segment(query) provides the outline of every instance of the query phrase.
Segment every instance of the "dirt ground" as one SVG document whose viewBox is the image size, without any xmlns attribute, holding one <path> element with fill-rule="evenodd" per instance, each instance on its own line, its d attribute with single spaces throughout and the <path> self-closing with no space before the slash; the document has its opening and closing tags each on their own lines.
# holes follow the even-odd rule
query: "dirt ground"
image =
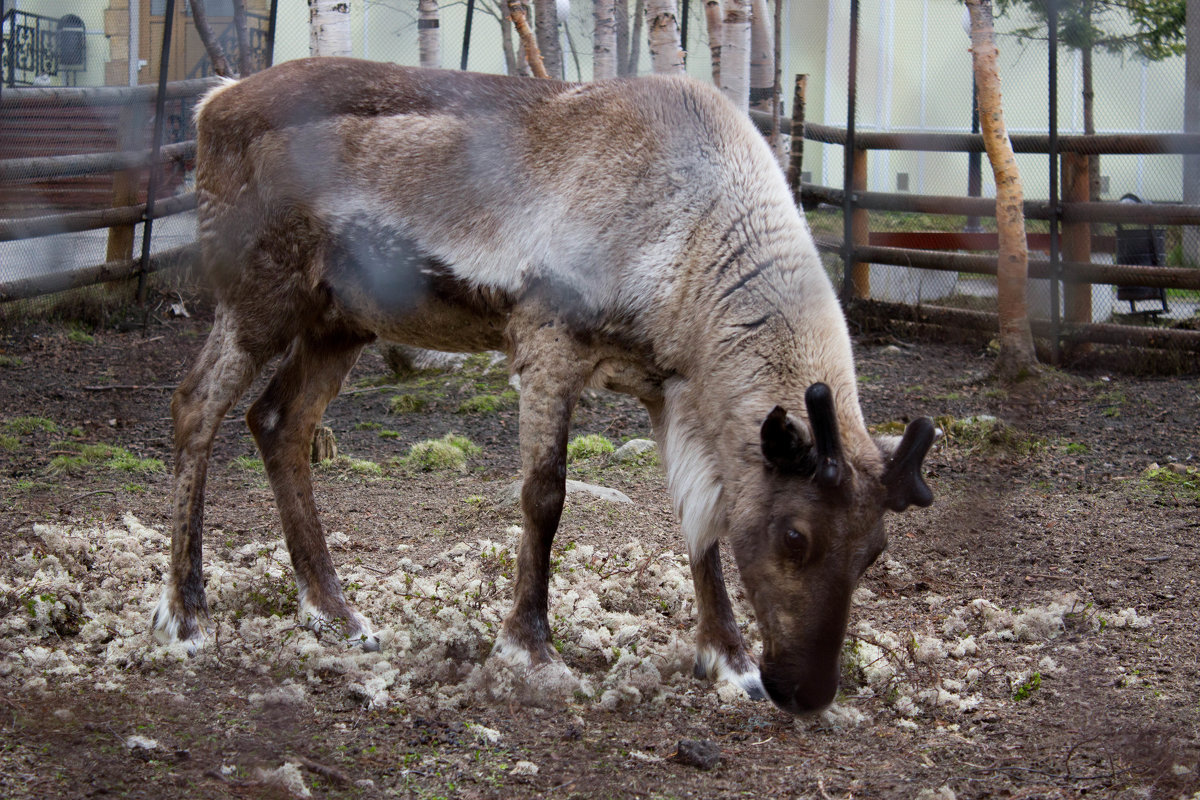
<svg viewBox="0 0 1200 800">
<path fill-rule="evenodd" d="M 1196 377 L 1136 378 L 1092 368 L 1040 389 L 1005 391 L 984 380 L 992 358 L 979 348 L 861 338 L 855 343 L 866 419 L 885 433 L 913 415 L 934 415 L 948 433 L 926 462 L 935 505 L 890 517 L 890 547 L 856 593 L 839 699 L 830 713 L 801 720 L 690 675 L 692 612 L 683 551 L 661 476 L 647 458 L 621 464 L 602 454 L 573 461 L 569 476 L 622 491 L 631 504 L 571 494 L 556 543 L 555 627 L 564 662 L 582 682 L 562 701 L 503 686 L 483 668 L 493 628 L 505 611 L 519 510 L 502 499 L 517 475 L 517 420 L 503 365 L 476 358 L 458 373 L 422 373 L 396 382 L 376 349 L 368 350 L 325 416 L 342 456 L 315 470 L 317 499 L 348 594 L 383 632 L 384 651 L 365 655 L 295 627 L 295 598 L 269 489 L 239 409 L 226 420 L 216 446 L 207 499 L 206 571 L 217 641 L 195 658 L 157 645 L 147 631 L 169 545 L 170 393 L 203 341 L 210 319 L 195 308 L 193 318 L 152 321 L 147 333 L 38 325 L 8 330 L 0 341 L 0 795 L 6 798 L 545 797 L 1197 798 L 1200 786 L 1200 386 Z M 590 392 L 577 413 L 576 433 L 598 433 L 615 443 L 649 435 L 646 413 L 626 398 Z M 411 445 L 452 432 L 479 446 L 462 468 L 426 470 L 407 455 Z M 720 759 L 688 758 L 698 748 Z"/>
</svg>

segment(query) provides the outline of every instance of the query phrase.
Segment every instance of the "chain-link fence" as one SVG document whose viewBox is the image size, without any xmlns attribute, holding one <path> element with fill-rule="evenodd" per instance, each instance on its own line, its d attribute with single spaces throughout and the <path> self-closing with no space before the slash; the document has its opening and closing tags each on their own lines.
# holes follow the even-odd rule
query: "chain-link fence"
<svg viewBox="0 0 1200 800">
<path fill-rule="evenodd" d="M 1030 310 L 1035 321 L 1058 317 L 1069 323 L 1143 325 L 1195 329 L 1200 298 L 1196 276 L 1177 272 L 1174 286 L 1164 275 L 1197 267 L 1198 256 L 1178 219 L 1188 219 L 1183 193 L 1183 155 L 1161 136 L 1183 133 L 1185 81 L 1183 55 L 1153 48 L 1117 3 L 1092 3 L 1090 51 L 1079 42 L 1080 3 L 1059 3 L 1057 78 L 1057 131 L 1064 141 L 1089 132 L 1114 139 L 1091 147 L 1091 180 L 1073 181 L 1071 154 L 1055 159 L 1052 174 L 1049 142 L 1052 75 L 1047 19 L 1035 11 L 1048 5 L 1013 2 L 996 20 L 1005 121 L 1014 140 L 1042 138 L 1040 146 L 1018 143 L 1018 162 L 1027 202 L 1049 204 L 1053 180 L 1061 205 L 1070 212 L 1059 216 L 1059 249 L 1052 259 L 1049 213 L 1027 216 L 1031 263 Z M 808 107 L 806 118 L 845 130 L 852 87 L 860 144 L 879 132 L 914 139 L 924 134 L 954 134 L 980 130 L 974 107 L 968 18 L 964 6 L 951 0 L 861 0 L 855 84 L 850 87 L 848 58 L 826 57 L 823 92 Z M 861 177 L 861 192 L 934 197 L 996 196 L 988 158 L 934 146 L 869 147 Z M 975 209 L 951 213 L 954 203 L 942 203 L 937 212 L 881 209 L 906 205 L 875 198 L 869 216 L 869 243 L 874 246 L 947 250 L 963 253 L 995 248 L 995 219 Z M 941 269 L 917 269 L 890 262 L 869 265 L 869 297 L 888 302 L 995 312 L 995 276 L 953 268 L 955 261 L 940 257 Z M 818 186 L 843 188 L 843 146 L 808 142 L 804 158 L 805 178 Z M 842 211 L 837 205 L 823 205 L 808 213 L 815 235 L 829 244 L 827 262 L 836 280 L 841 281 Z M 851 38 L 849 2 L 837 20 L 810 30 L 802 47 L 830 53 Z M 1088 210 L 1089 218 L 1109 218 L 1106 222 L 1070 223 L 1083 212 L 1070 204 L 1092 201 L 1164 206 L 1160 219 L 1137 213 Z M 1115 281 L 1080 285 L 1045 280 L 1054 270 L 1066 280 L 1086 272 Z M 1090 262 L 1094 267 L 1072 271 L 1072 262 Z M 1137 286 L 1135 279 L 1148 277 L 1152 286 Z M 1055 264 L 1038 270 L 1037 261 Z"/>
<path fill-rule="evenodd" d="M 159 116 L 152 93 L 138 94 L 129 87 L 154 85 L 163 71 L 171 86 L 212 74 L 212 61 L 187 0 L 3 0 L 0 115 L 0 287 L 34 293 L 46 274 L 112 275 L 114 263 L 138 271 L 150 177 L 145 167 L 69 163 L 83 154 L 145 155 L 152 145 Z M 863 134 L 964 134 L 972 129 L 972 73 L 964 8 L 957 0 L 861 0 L 855 85 L 856 129 Z M 1183 131 L 1184 69 L 1181 55 L 1156 59 L 1094 47 L 1090 58 L 1069 43 L 1058 47 L 1058 131 L 1065 136 L 1085 133 L 1153 135 Z M 791 75 L 807 73 L 806 119 L 821 126 L 846 126 L 849 97 L 850 3 L 784 4 L 781 55 L 786 113 L 791 115 Z M 1014 137 L 1046 134 L 1049 128 L 1050 64 L 1047 28 L 1028 3 L 1016 2 L 997 19 L 1007 126 Z M 985 155 L 929 149 L 872 149 L 860 176 L 866 193 L 994 197 L 992 174 Z M 177 253 L 195 241 L 190 198 L 190 105 L 207 84 L 194 83 L 162 109 L 160 136 L 168 151 L 154 180 L 155 213 L 174 212 L 153 221 L 150 255 Z M 499 73 L 521 71 L 519 46 L 501 0 L 458 0 L 439 4 L 439 62 L 444 67 Z M 1085 247 L 1064 228 L 1061 260 L 1182 269 L 1196 265 L 1184 229 L 1177 225 L 1109 221 L 1090 225 Z M 995 277 L 962 269 L 919 270 L 879 262 L 869 267 L 870 297 L 893 302 L 994 311 Z M 1094 176 L 1093 199 L 1174 207 L 1182 201 L 1182 155 L 1105 153 Z M 418 0 L 369 0 L 349 6 L 354 55 L 415 66 L 422 62 Z M 1200 302 L 1197 289 L 1133 285 L 1091 284 L 1087 321 L 1190 326 Z M 248 56 L 252 69 L 309 54 L 309 9 L 298 0 L 246 0 Z M 869 244 L 970 249 L 983 240 L 908 236 L 919 233 L 995 232 L 995 220 L 984 212 L 951 214 L 876 209 L 869 212 Z M 561 78 L 592 79 L 593 4 L 576 0 L 560 19 Z M 650 71 L 646 31 L 636 0 L 618 1 L 617 63 L 626 75 Z M 713 79 L 705 2 L 678 2 L 689 73 L 702 80 Z M 804 150 L 803 179 L 807 185 L 843 188 L 843 146 L 809 140 Z M 234 65 L 239 51 L 233 0 L 204 0 L 203 8 L 214 38 Z M 1045 151 L 1017 155 L 1028 200 L 1048 202 L 1052 175 Z M 1056 295 L 1059 315 L 1083 314 L 1078 291 L 1072 307 L 1047 279 L 1030 284 L 1034 316 L 1052 318 Z M 845 228 L 839 207 L 822 205 L 809 210 L 809 222 L 821 241 L 840 242 Z M 1030 216 L 1031 259 L 1049 259 L 1050 221 Z M 1126 37 L 1136 26 L 1103 2 L 1095 29 Z M 842 283 L 841 259 L 829 254 L 827 264 L 836 281 Z M 1084 103 L 1089 61 L 1093 102 Z M 134 209 L 114 223 L 112 207 Z M 164 60 L 163 35 L 172 31 Z"/>
</svg>

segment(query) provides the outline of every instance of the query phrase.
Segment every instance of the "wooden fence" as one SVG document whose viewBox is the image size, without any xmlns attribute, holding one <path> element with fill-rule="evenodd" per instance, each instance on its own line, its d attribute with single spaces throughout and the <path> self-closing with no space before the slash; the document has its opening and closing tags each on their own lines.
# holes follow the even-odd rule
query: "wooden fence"
<svg viewBox="0 0 1200 800">
<path fill-rule="evenodd" d="M 1052 238 L 1062 226 L 1062 258 L 1053 247 L 1050 260 L 1030 259 L 1030 277 L 1062 282 L 1065 314 L 1062 326 L 1038 324 L 1035 331 L 1056 341 L 1105 343 L 1200 350 L 1200 331 L 1091 323 L 1090 284 L 1155 287 L 1200 291 L 1200 269 L 1093 263 L 1091 222 L 1200 226 L 1200 205 L 1089 203 L 1086 196 L 1086 156 L 1093 154 L 1200 154 L 1200 135 L 1085 136 L 1013 136 L 1014 150 L 1025 153 L 1054 153 L 1063 162 L 1063 202 L 1025 201 L 1026 218 L 1050 221 Z M 195 208 L 195 194 L 178 195 L 154 204 L 151 214 L 137 193 L 139 178 L 152 164 L 179 165 L 195 157 L 195 141 L 183 141 L 152 151 L 143 149 L 0 160 L 0 183 L 90 175 L 111 175 L 113 207 L 0 220 L 0 242 L 74 231 L 109 229 L 109 246 L 105 261 L 77 271 L 0 282 L 0 303 L 190 264 L 197 252 L 194 244 L 146 259 L 134 258 L 132 248 L 133 225 Z M 870 231 L 870 211 L 896 211 L 994 217 L 995 207 L 992 199 L 871 192 L 798 183 L 804 140 L 846 146 L 846 129 L 804 122 L 803 82 L 799 80 L 792 120 L 752 111 L 752 119 L 763 132 L 804 133 L 793 137 L 791 177 L 796 198 L 803 205 L 829 204 L 847 209 L 852 217 L 850 241 L 818 240 L 820 249 L 844 255 L 848 290 L 854 301 L 870 300 L 870 263 L 995 275 L 996 255 L 945 251 L 946 246 L 975 250 L 996 248 L 986 233 L 966 239 L 915 233 L 907 241 L 921 246 L 895 246 L 896 236 L 886 239 Z M 129 88 L 67 89 L 9 89 L 0 98 L 0 121 L 11 110 L 149 106 L 157 96 L 154 85 Z M 859 133 L 853 140 L 851 186 L 866 186 L 867 154 L 872 150 L 916 150 L 946 152 L 983 152 L 982 136 L 967 134 L 933 134 Z M 999 330 L 996 314 L 923 305 L 917 310 L 873 302 L 870 313 L 899 316 L 955 326 Z M 167 84 L 166 99 L 190 102 L 213 85 L 212 78 Z"/>
<path fill-rule="evenodd" d="M 1200 268 L 1093 263 L 1092 252 L 1113 251 L 1111 237 L 1094 236 L 1092 222 L 1170 226 L 1200 225 L 1200 205 L 1088 202 L 1087 157 L 1106 154 L 1200 155 L 1200 134 L 1120 135 L 1011 136 L 1014 152 L 1053 155 L 1061 163 L 1062 201 L 1025 200 L 1025 218 L 1049 221 L 1052 239 L 1061 232 L 1060 246 L 1050 247 L 1050 259 L 1029 259 L 1029 276 L 1059 282 L 1063 291 L 1064 318 L 1034 323 L 1035 335 L 1066 344 L 1095 343 L 1200 351 L 1200 331 L 1092 322 L 1091 284 L 1200 291 Z M 866 191 L 869 151 L 985 152 L 982 134 L 856 132 L 851 153 L 850 189 L 800 183 L 804 141 L 847 146 L 847 129 L 804 121 L 804 80 L 798 76 L 792 119 L 781 121 L 781 133 L 794 134 L 789 178 L 797 202 L 809 208 L 824 204 L 840 208 L 851 215 L 850 240 L 817 239 L 820 250 L 840 254 L 848 266 L 845 275 L 848 310 L 854 314 L 856 305 L 873 318 L 887 317 L 976 330 L 999 331 L 997 314 L 922 304 L 919 308 L 871 301 L 870 264 L 882 264 L 922 269 L 996 275 L 998 255 L 965 252 L 997 249 L 996 235 L 912 232 L 901 236 L 870 231 L 870 211 L 902 212 L 995 218 L 995 199 Z M 769 131 L 774 124 L 769 115 L 751 113 L 760 130 Z M 1038 236 L 1034 247 L 1046 244 Z"/>
<path fill-rule="evenodd" d="M 73 271 L 52 273 L 0 282 L 0 303 L 132 277 L 191 263 L 198 249 L 193 244 L 142 259 L 134 257 L 134 229 L 137 224 L 185 212 L 195 208 L 195 194 L 171 195 L 195 153 L 195 141 L 180 141 L 155 148 L 147 145 L 147 128 L 159 92 L 155 85 L 132 87 L 58 88 L 7 88 L 0 97 L 0 134 L 10 155 L 15 144 L 6 136 L 15 125 L 29 141 L 37 119 L 46 120 L 45 144 L 52 152 L 63 139 L 61 120 L 80 110 L 88 120 L 106 120 L 111 129 L 102 131 L 98 140 L 116 146 L 111 151 L 19 156 L 0 159 L 0 189 L 5 217 L 0 219 L 0 243 L 58 234 L 108 229 L 104 261 Z M 165 113 L 181 122 L 180 130 L 188 130 L 191 103 L 216 83 L 212 78 L 168 83 L 163 100 L 176 105 Z M 51 198 L 55 212 L 29 216 L 22 212 L 18 198 L 22 192 Z M 165 178 L 157 181 L 154 203 L 147 202 L 148 177 L 154 164 Z M 47 189 L 57 184 L 70 188 L 63 190 Z M 100 206 L 77 210 L 81 205 Z"/>
</svg>

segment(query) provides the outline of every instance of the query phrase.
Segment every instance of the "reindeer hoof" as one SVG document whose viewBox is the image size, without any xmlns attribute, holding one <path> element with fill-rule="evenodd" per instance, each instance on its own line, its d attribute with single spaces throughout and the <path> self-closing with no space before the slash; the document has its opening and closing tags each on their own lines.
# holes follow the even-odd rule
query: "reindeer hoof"
<svg viewBox="0 0 1200 800">
<path fill-rule="evenodd" d="M 377 635 L 373 632 L 370 622 L 361 614 L 348 608 L 342 614 L 332 615 L 306 602 L 302 602 L 300 612 L 301 625 L 313 631 L 318 637 L 329 634 L 343 638 L 348 645 L 360 647 L 367 652 L 375 652 L 381 650 L 381 644 Z"/>
<path fill-rule="evenodd" d="M 196 618 L 178 614 L 172 610 L 170 599 L 172 592 L 169 585 L 165 586 L 159 601 L 152 615 L 152 633 L 156 641 L 163 646 L 181 642 L 185 645 L 189 656 L 194 656 L 204 645 L 212 632 Z"/>
<path fill-rule="evenodd" d="M 701 680 L 726 681 L 743 690 L 751 700 L 758 701 L 765 700 L 768 696 L 762 681 L 759 668 L 752 662 L 738 670 L 725 655 L 708 648 L 701 648 L 697 654 L 693 671 L 695 677 Z"/>
</svg>

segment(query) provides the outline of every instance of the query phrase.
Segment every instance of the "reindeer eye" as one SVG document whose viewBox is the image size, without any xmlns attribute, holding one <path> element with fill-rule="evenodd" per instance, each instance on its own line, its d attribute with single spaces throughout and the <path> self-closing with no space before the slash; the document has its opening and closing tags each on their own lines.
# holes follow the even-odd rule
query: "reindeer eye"
<svg viewBox="0 0 1200 800">
<path fill-rule="evenodd" d="M 789 551 L 793 556 L 799 560 L 803 561 L 808 554 L 809 546 L 809 540 L 806 534 L 793 528 L 788 528 L 784 536 L 784 540 Z"/>
</svg>

